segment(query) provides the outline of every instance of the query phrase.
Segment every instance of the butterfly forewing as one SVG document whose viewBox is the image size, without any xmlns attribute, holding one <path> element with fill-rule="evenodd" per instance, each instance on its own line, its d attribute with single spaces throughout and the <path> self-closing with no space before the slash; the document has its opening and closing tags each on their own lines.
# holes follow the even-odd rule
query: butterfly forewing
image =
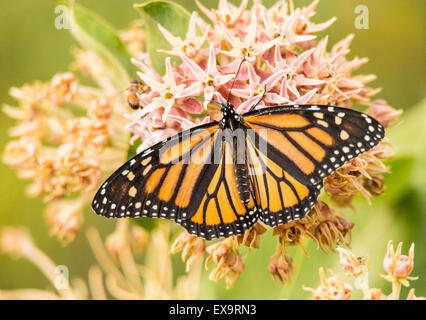
<svg viewBox="0 0 426 320">
<path fill-rule="evenodd" d="M 141 216 L 160 217 L 178 220 L 183 219 L 187 213 L 186 209 L 191 209 L 192 202 L 197 199 L 197 195 L 194 191 L 206 162 L 201 157 L 208 157 L 219 127 L 216 123 L 212 123 L 185 131 L 151 147 L 132 158 L 115 172 L 111 176 L 101 187 L 95 196 L 92 207 L 96 213 L 109 217 L 137 217 Z M 200 157 L 192 162 L 191 157 Z"/>
</svg>

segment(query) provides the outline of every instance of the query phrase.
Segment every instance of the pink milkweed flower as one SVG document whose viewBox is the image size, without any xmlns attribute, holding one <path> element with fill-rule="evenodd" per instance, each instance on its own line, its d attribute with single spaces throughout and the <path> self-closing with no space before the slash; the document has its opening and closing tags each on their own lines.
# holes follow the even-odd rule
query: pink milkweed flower
<svg viewBox="0 0 426 320">
<path fill-rule="evenodd" d="M 329 271 L 332 276 L 330 278 L 326 278 L 323 268 L 321 267 L 319 270 L 320 279 L 321 283 L 316 289 L 311 288 L 303 287 L 304 290 L 309 291 L 313 293 L 316 300 L 349 300 L 353 289 L 350 285 L 346 283 L 337 275 L 335 275 L 330 269 Z"/>
<path fill-rule="evenodd" d="M 158 27 L 161 32 L 166 39 L 172 46 L 172 50 L 157 50 L 159 52 L 174 56 L 179 56 L 184 55 L 190 58 L 194 58 L 199 52 L 201 50 L 209 31 L 209 26 L 204 30 L 202 36 L 197 36 L 197 30 L 198 14 L 195 12 L 193 12 L 190 19 L 189 24 L 188 31 L 185 40 L 183 40 L 179 37 L 174 36 L 166 29 L 159 24 L 158 23 Z"/>
<path fill-rule="evenodd" d="M 282 22 L 277 27 L 277 24 L 269 20 L 267 13 L 264 16 L 265 33 L 273 32 L 272 37 L 279 40 L 279 44 L 282 46 L 288 47 L 293 44 L 298 44 L 309 41 L 313 40 L 317 37 L 315 35 L 311 35 L 297 34 L 297 24 L 301 14 L 299 9 L 298 9 Z"/>
<path fill-rule="evenodd" d="M 237 107 L 237 111 L 241 113 L 247 112 L 250 107 L 258 101 L 264 93 L 264 97 L 263 101 L 274 104 L 278 104 L 289 101 L 283 101 L 283 99 L 276 94 L 270 91 L 279 80 L 281 78 L 285 75 L 285 70 L 278 71 L 272 74 L 266 79 L 262 81 L 260 76 L 256 72 L 254 68 L 251 64 L 247 64 L 247 71 L 249 83 L 248 85 L 242 88 L 233 88 L 233 95 L 243 98 L 245 101 Z M 265 94 L 265 89 L 267 91 Z"/>
<path fill-rule="evenodd" d="M 408 256 L 401 254 L 402 246 L 402 242 L 399 243 L 395 253 L 392 241 L 389 241 L 386 255 L 383 261 L 383 266 L 387 274 L 384 278 L 389 281 L 402 283 L 404 286 L 408 286 L 409 284 L 407 280 L 414 280 L 418 277 L 409 277 L 413 269 L 414 265 L 414 242 L 410 247 Z"/>
<path fill-rule="evenodd" d="M 150 103 L 142 109 L 140 116 L 143 116 L 156 109 L 163 108 L 162 121 L 166 123 L 167 116 L 174 105 L 177 98 L 178 99 L 193 96 L 199 94 L 194 92 L 194 86 L 187 87 L 183 84 L 177 84 L 170 60 L 170 57 L 167 57 L 165 62 L 166 66 L 166 73 L 164 77 L 162 77 L 162 83 L 155 79 L 141 72 L 137 73 L 140 78 L 149 86 L 152 91 L 156 92 L 159 96 L 154 97 Z"/>
<path fill-rule="evenodd" d="M 339 247 L 335 250 L 339 251 L 340 259 L 340 263 L 343 269 L 346 274 L 355 276 L 357 277 L 368 271 L 369 267 L 369 261 L 362 258 L 363 257 L 358 257 L 356 256 L 350 251 L 341 247 Z"/>
<path fill-rule="evenodd" d="M 198 7 L 212 22 L 216 24 L 223 23 L 227 27 L 234 27 L 242 18 L 248 3 L 248 0 L 243 0 L 238 8 L 233 5 L 226 0 L 219 0 L 218 9 L 214 11 L 214 9 L 210 10 L 205 7 L 197 0 L 195 0 Z"/>
<path fill-rule="evenodd" d="M 200 91 L 204 91 L 204 108 L 207 108 L 207 106 L 213 98 L 215 92 L 215 88 L 223 85 L 231 80 L 235 77 L 233 74 L 228 75 L 224 75 L 219 72 L 217 68 L 215 50 L 213 46 L 210 46 L 208 60 L 207 65 L 205 70 L 192 60 L 183 55 L 181 57 L 183 61 L 188 68 L 192 75 L 196 78 L 196 82 L 192 84 L 198 87 Z"/>
<path fill-rule="evenodd" d="M 339 253 L 340 257 L 340 264 L 346 274 L 352 276 L 356 277 L 356 286 L 364 290 L 367 290 L 369 286 L 368 281 L 369 260 L 364 258 L 355 256 L 352 252 L 348 250 L 341 247 L 339 247 L 336 249 Z"/>
<path fill-rule="evenodd" d="M 378 99 L 372 102 L 369 110 L 369 114 L 377 120 L 386 128 L 395 124 L 403 112 L 402 110 L 397 110 L 387 104 L 386 100 Z"/>
<path fill-rule="evenodd" d="M 262 55 L 266 51 L 275 45 L 280 39 L 277 38 L 265 43 L 256 40 L 257 26 L 257 17 L 253 14 L 251 18 L 250 24 L 245 37 L 237 37 L 232 34 L 229 29 L 227 29 L 225 25 L 221 24 L 224 35 L 226 40 L 231 44 L 232 48 L 230 51 L 226 51 L 220 50 L 219 52 L 239 60 L 244 59 L 250 62 L 256 61 L 256 58 Z"/>
<path fill-rule="evenodd" d="M 154 68 L 151 64 L 150 59 L 148 54 L 143 53 L 143 54 L 138 55 L 138 59 L 132 58 L 131 57 L 131 62 L 137 67 L 146 75 L 156 80 L 161 82 L 162 81 L 162 77 L 161 76 Z"/>
<path fill-rule="evenodd" d="M 306 34 L 316 33 L 322 31 L 326 29 L 334 23 L 338 18 L 334 17 L 323 23 L 315 24 L 309 20 L 316 14 L 315 10 L 319 3 L 319 0 L 315 0 L 309 5 L 300 9 L 299 18 L 296 31 Z"/>
<path fill-rule="evenodd" d="M 297 99 L 301 98 L 299 87 L 318 87 L 326 82 L 323 80 L 306 77 L 303 72 L 299 71 L 312 54 L 315 49 L 308 50 L 293 58 L 284 59 L 280 51 L 280 47 L 277 45 L 275 46 L 273 62 L 274 63 L 266 62 L 273 72 L 279 72 L 280 70 L 284 70 L 286 74 L 286 79 L 284 79 L 281 85 L 280 93 L 279 97 L 288 100 L 293 96 Z M 298 101 L 301 105 L 301 100 L 306 100 L 305 98 Z M 310 95 L 316 92 L 317 91 L 312 91 Z"/>
</svg>

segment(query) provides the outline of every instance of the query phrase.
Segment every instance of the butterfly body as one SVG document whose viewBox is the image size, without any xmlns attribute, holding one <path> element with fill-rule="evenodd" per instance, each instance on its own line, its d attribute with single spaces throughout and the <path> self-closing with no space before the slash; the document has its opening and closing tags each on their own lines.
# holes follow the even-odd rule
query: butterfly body
<svg viewBox="0 0 426 320">
<path fill-rule="evenodd" d="M 236 113 L 232 105 L 222 104 L 222 120 L 187 130 L 153 146 L 137 155 L 122 166 L 102 185 L 95 197 L 92 206 L 95 212 L 106 217 L 158 217 L 174 220 L 190 232 L 206 239 L 225 237 L 243 233 L 259 220 L 270 226 L 280 225 L 292 220 L 303 218 L 315 204 L 323 185 L 323 179 L 345 163 L 376 145 L 384 137 L 384 129 L 377 121 L 365 114 L 352 110 L 338 107 L 309 105 L 272 107 L 253 111 L 241 115 Z"/>
<path fill-rule="evenodd" d="M 222 105 L 221 109 L 223 117 L 220 123 L 220 127 L 224 134 L 222 136 L 223 141 L 225 141 L 229 135 L 228 140 L 232 140 L 233 163 L 235 176 L 238 190 L 242 203 L 248 204 L 250 200 L 250 184 L 246 153 L 246 144 L 247 128 L 244 124 L 243 118 L 235 112 L 234 106 L 228 103 Z"/>
</svg>

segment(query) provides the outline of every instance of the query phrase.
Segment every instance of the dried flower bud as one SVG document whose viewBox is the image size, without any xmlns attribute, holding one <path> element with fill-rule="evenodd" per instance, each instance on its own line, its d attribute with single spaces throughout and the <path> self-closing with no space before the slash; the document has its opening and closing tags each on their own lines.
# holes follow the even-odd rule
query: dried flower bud
<svg viewBox="0 0 426 320">
<path fill-rule="evenodd" d="M 37 165 L 37 153 L 38 151 L 36 145 L 27 138 L 21 138 L 21 139 L 9 142 L 6 146 L 3 156 L 3 161 L 8 164 L 18 169 L 27 171 L 28 170 L 35 170 Z"/>
<path fill-rule="evenodd" d="M 308 215 L 314 220 L 309 226 L 309 231 L 312 235 L 312 239 L 317 242 L 320 248 L 325 252 L 328 248 L 334 251 L 335 245 L 341 242 L 349 246 L 351 239 L 351 229 L 353 228 L 354 224 L 339 216 L 334 213 L 329 206 L 322 201 L 318 201 L 318 202 Z"/>
<path fill-rule="evenodd" d="M 254 248 L 259 248 L 260 239 L 260 235 L 261 235 L 266 232 L 267 229 L 260 224 L 261 223 L 256 223 L 253 227 L 248 230 L 243 234 L 237 235 L 236 238 L 238 245 L 243 245 L 249 247 L 249 249 Z"/>
<path fill-rule="evenodd" d="M 283 284 L 289 281 L 293 272 L 294 267 L 293 260 L 289 255 L 285 254 L 279 254 L 272 257 L 269 264 L 268 268 L 268 272 L 273 276 L 274 281 L 280 284 Z"/>
<path fill-rule="evenodd" d="M 226 288 L 230 288 L 234 286 L 245 266 L 239 253 L 233 247 L 233 241 L 231 237 L 225 240 L 207 247 L 207 251 L 209 254 L 205 262 L 206 270 L 210 261 L 213 261 L 214 265 L 209 277 L 209 279 L 216 282 L 225 277 L 226 279 Z"/>
<path fill-rule="evenodd" d="M 100 97 L 100 98 L 92 100 L 89 107 L 88 112 L 88 116 L 93 119 L 103 120 L 107 120 L 110 116 L 112 111 L 112 107 L 109 102 L 105 97 Z"/>
<path fill-rule="evenodd" d="M 201 238 L 191 234 L 185 231 L 181 233 L 172 245 L 171 249 L 171 253 L 174 254 L 182 250 L 182 259 L 184 263 L 188 256 L 189 257 L 186 263 L 186 270 L 189 271 L 190 267 L 194 261 L 203 257 L 205 253 L 205 240 Z"/>
<path fill-rule="evenodd" d="M 330 220 L 333 218 L 333 214 L 329 205 L 323 201 L 319 200 L 315 206 L 315 208 L 314 209 L 317 216 L 320 221 L 325 221 Z"/>
<path fill-rule="evenodd" d="M 395 124 L 403 113 L 402 109 L 397 110 L 387 104 L 388 103 L 384 100 L 379 99 L 372 102 L 370 107 L 369 114 L 374 118 L 380 122 L 385 128 L 389 127 Z"/>
<path fill-rule="evenodd" d="M 66 72 L 68 73 L 58 74 L 53 77 L 50 83 L 49 92 L 50 98 L 53 103 L 57 105 L 64 103 L 68 103 L 72 101 L 78 90 L 78 85 L 79 87 L 78 81 L 74 74 L 70 72 Z"/>
<path fill-rule="evenodd" d="M 303 218 L 305 219 L 291 221 L 283 225 L 281 225 L 274 227 L 273 236 L 279 235 L 279 247 L 277 250 L 277 254 L 282 253 L 286 251 L 286 247 L 291 246 L 299 246 L 307 257 L 308 254 L 303 244 L 304 239 L 307 237 L 314 239 L 314 237 L 309 230 L 312 226 L 313 220 L 308 217 Z"/>
<path fill-rule="evenodd" d="M 372 179 L 366 179 L 363 185 L 365 189 L 369 192 L 374 196 L 377 196 L 383 194 L 386 188 L 385 186 L 384 179 L 382 176 L 373 176 Z"/>
<path fill-rule="evenodd" d="M 50 233 L 55 236 L 64 244 L 66 244 L 74 240 L 81 228 L 82 222 L 82 211 L 84 204 L 83 199 L 79 198 L 74 200 L 56 200 L 52 202 L 47 206 L 45 214 L 47 221 L 51 228 Z"/>
<path fill-rule="evenodd" d="M 352 207 L 352 199 L 359 191 L 369 200 L 370 195 L 367 190 L 363 186 L 363 182 L 365 178 L 370 178 L 366 170 L 368 163 L 359 157 L 347 162 L 328 177 L 325 179 L 324 186 L 326 192 L 328 193 L 335 204 L 341 207 Z"/>
</svg>

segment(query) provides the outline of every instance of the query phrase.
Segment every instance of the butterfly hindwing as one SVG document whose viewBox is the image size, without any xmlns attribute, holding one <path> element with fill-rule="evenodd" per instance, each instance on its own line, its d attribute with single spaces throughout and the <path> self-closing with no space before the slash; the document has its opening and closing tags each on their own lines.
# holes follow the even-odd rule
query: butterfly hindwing
<svg viewBox="0 0 426 320">
<path fill-rule="evenodd" d="M 262 221 L 268 225 L 273 226 L 279 225 L 295 219 L 302 218 L 316 202 L 322 186 L 322 181 L 315 184 L 305 184 L 294 178 L 290 172 L 268 157 L 268 153 L 263 153 L 261 148 L 250 137 L 247 144 L 247 150 L 250 161 L 249 168 L 249 172 L 253 187 L 255 191 L 255 196 L 257 204 L 261 213 L 260 217 Z"/>
<path fill-rule="evenodd" d="M 204 238 L 209 239 L 220 237 L 229 237 L 229 236 L 243 233 L 253 225 L 258 219 L 259 213 L 253 197 L 246 203 L 243 202 L 238 191 L 232 154 L 232 148 L 230 144 L 222 139 L 221 133 L 216 140 L 215 147 L 211 157 L 211 164 L 206 166 L 206 173 L 203 179 L 203 183 L 199 185 L 198 190 L 199 194 L 202 195 L 202 201 L 197 206 L 191 218 L 181 223 L 189 232 L 198 234 Z"/>
</svg>

